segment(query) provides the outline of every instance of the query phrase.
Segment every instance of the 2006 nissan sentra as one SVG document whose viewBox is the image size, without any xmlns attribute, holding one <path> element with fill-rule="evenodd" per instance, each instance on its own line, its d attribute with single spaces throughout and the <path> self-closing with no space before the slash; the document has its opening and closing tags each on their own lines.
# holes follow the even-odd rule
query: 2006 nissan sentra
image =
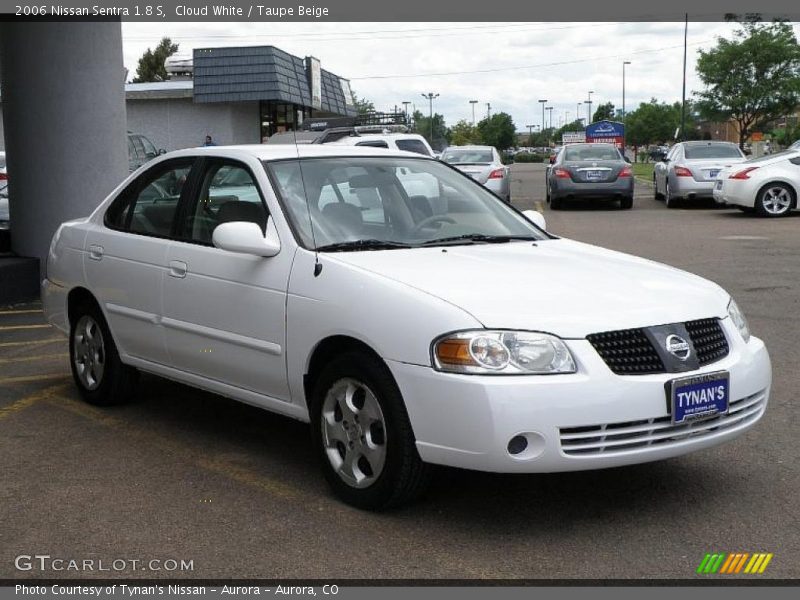
<svg viewBox="0 0 800 600">
<path fill-rule="evenodd" d="M 451 166 L 418 155 L 369 147 L 284 146 L 205 147 L 160 156 L 127 179 L 87 218 L 63 224 L 52 239 L 42 299 L 49 321 L 69 335 L 70 362 L 77 387 L 88 402 L 106 405 L 130 398 L 138 371 L 147 371 L 308 422 L 328 482 L 339 497 L 362 508 L 381 508 L 409 501 L 422 490 L 432 464 L 511 473 L 598 469 L 672 457 L 732 440 L 756 424 L 766 409 L 771 381 L 770 361 L 763 342 L 750 334 L 745 318 L 729 295 L 714 283 L 664 265 L 550 235 L 539 213 L 521 213 Z"/>
</svg>

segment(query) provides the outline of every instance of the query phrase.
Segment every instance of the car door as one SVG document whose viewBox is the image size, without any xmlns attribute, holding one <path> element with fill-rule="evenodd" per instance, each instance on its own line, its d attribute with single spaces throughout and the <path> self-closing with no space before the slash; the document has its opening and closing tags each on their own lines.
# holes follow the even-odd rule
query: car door
<svg viewBox="0 0 800 600">
<path fill-rule="evenodd" d="M 665 157 L 665 159 L 657 163 L 654 168 L 656 176 L 656 191 L 659 193 L 665 193 L 666 185 L 666 177 L 672 161 L 677 151 L 678 147 L 677 145 L 672 147 Z"/>
<path fill-rule="evenodd" d="M 221 223 L 236 221 L 253 221 L 266 230 L 269 213 L 263 195 L 250 167 L 240 162 L 224 159 L 206 159 L 199 173 L 195 193 L 184 201 L 180 227 L 166 254 L 163 302 L 166 343 L 172 365 L 183 371 L 285 401 L 289 400 L 285 358 L 285 313 L 287 288 L 293 256 L 287 249 L 270 258 L 226 251 L 212 246 L 213 229 Z"/>
<path fill-rule="evenodd" d="M 160 163 L 148 170 L 130 184 L 110 205 L 104 217 L 104 223 L 89 230 L 85 243 L 84 269 L 89 287 L 99 302 L 121 352 L 137 358 L 161 364 L 168 363 L 163 331 L 160 326 L 161 310 L 161 292 L 165 270 L 165 260 L 180 198 L 184 191 L 194 163 L 194 158 L 181 158 Z"/>
</svg>

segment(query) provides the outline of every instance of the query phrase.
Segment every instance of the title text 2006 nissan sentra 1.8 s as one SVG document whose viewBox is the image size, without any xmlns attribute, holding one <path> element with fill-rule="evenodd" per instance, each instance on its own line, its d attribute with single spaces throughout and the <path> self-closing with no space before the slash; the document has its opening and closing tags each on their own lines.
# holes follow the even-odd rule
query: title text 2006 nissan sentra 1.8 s
<svg viewBox="0 0 800 600">
<path fill-rule="evenodd" d="M 506 473 L 567 471 L 618 466 L 672 457 L 732 440 L 753 426 L 765 412 L 771 383 L 770 361 L 763 342 L 750 334 L 745 317 L 730 296 L 714 283 L 664 265 L 549 235 L 540 214 L 519 212 L 452 167 L 417 155 L 375 148 L 277 145 L 193 149 L 164 155 L 134 173 L 87 218 L 63 224 L 52 241 L 42 296 L 49 321 L 68 334 L 72 372 L 82 396 L 93 404 L 111 404 L 130 398 L 138 371 L 154 373 L 311 423 L 312 440 L 328 481 L 339 498 L 363 508 L 381 508 L 409 501 L 423 489 L 431 463 Z"/>
</svg>

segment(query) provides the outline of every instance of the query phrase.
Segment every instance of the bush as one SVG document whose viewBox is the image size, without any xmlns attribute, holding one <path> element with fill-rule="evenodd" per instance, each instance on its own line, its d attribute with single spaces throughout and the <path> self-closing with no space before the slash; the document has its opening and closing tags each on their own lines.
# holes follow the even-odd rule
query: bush
<svg viewBox="0 0 800 600">
<path fill-rule="evenodd" d="M 532 153 L 522 152 L 524 153 L 519 153 L 514 156 L 514 162 L 519 163 L 536 163 L 547 162 L 549 159 L 549 155 L 547 155 L 536 153 Z"/>
</svg>

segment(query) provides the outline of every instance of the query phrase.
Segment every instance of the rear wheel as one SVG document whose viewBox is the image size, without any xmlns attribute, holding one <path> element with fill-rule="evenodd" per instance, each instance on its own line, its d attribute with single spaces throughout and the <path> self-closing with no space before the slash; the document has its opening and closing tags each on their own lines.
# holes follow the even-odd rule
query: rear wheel
<svg viewBox="0 0 800 600">
<path fill-rule="evenodd" d="M 347 503 L 363 509 L 379 510 L 409 502 L 423 492 L 428 481 L 429 468 L 419 457 L 410 423 L 400 391 L 385 365 L 376 358 L 364 353 L 346 353 L 333 360 L 323 369 L 314 388 L 311 406 L 312 439 L 321 461 L 325 477 L 335 494 Z"/>
<path fill-rule="evenodd" d="M 551 196 L 550 199 L 550 206 L 552 210 L 558 210 L 562 209 L 563 205 L 563 200 L 560 198 Z"/>
<path fill-rule="evenodd" d="M 653 177 L 654 197 L 655 200 L 662 200 L 663 196 L 658 192 L 658 189 L 657 182 L 655 174 Z"/>
<path fill-rule="evenodd" d="M 791 210 L 793 203 L 793 190 L 786 185 L 781 183 L 774 183 L 766 186 L 758 193 L 755 204 L 755 209 L 761 216 L 770 217 L 782 217 L 788 215 Z"/>
<path fill-rule="evenodd" d="M 664 198 L 666 207 L 670 209 L 676 208 L 678 203 L 678 199 L 672 196 L 671 190 L 669 184 L 668 179 L 665 184 L 665 189 Z"/>
<path fill-rule="evenodd" d="M 106 406 L 124 403 L 132 397 L 138 378 L 138 371 L 122 363 L 115 344 L 102 313 L 95 305 L 87 304 L 77 308 L 71 317 L 70 342 L 70 362 L 73 378 L 83 399 L 90 404 Z"/>
<path fill-rule="evenodd" d="M 633 206 L 633 197 L 624 197 L 620 199 L 620 205 L 621 209 L 631 209 Z"/>
</svg>

